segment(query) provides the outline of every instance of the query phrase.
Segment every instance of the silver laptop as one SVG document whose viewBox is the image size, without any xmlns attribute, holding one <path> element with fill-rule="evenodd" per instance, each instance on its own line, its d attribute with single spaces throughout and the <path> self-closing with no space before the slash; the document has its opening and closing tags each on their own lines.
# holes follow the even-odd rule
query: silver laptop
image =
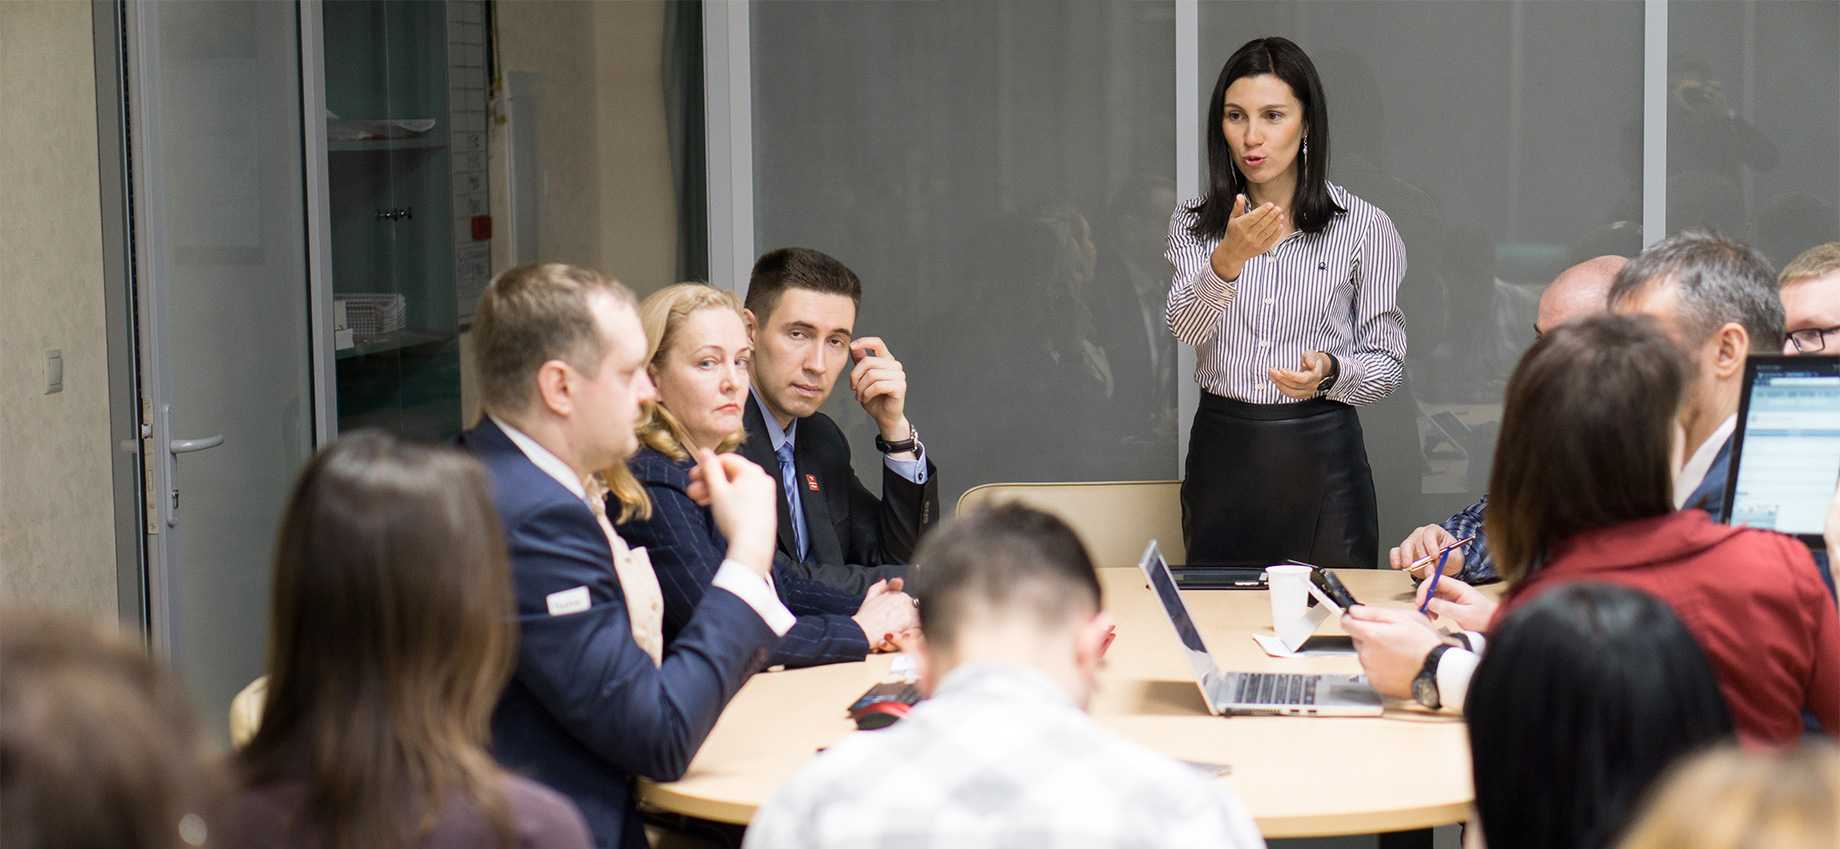
<svg viewBox="0 0 1840 849">
<path fill-rule="evenodd" d="M 1153 539 L 1139 563 L 1176 634 L 1211 713 L 1221 715 L 1374 716 L 1384 713 L 1382 701 L 1363 676 L 1309 673 L 1221 672 L 1206 646 L 1175 583 L 1168 564 Z"/>
</svg>

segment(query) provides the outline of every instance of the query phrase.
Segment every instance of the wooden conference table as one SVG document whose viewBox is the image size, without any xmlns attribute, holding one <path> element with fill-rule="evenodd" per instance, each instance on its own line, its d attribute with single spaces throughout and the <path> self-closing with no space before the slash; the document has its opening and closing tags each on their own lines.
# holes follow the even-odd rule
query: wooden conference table
<svg viewBox="0 0 1840 849">
<path fill-rule="evenodd" d="M 1138 569 L 1100 569 L 1106 604 L 1119 623 L 1090 711 L 1100 722 L 1146 745 L 1180 759 L 1231 766 L 1231 774 L 1220 778 L 1240 797 L 1266 837 L 1328 836 L 1422 829 L 1466 820 L 1472 798 L 1466 731 L 1461 721 L 1392 702 L 1380 718 L 1214 717 L 1209 714 L 1172 631 Z M 745 685 L 722 716 L 682 780 L 663 784 L 640 782 L 642 799 L 667 811 L 728 823 L 745 824 L 773 790 L 823 748 L 854 731 L 844 707 L 888 673 L 892 655 L 873 655 L 865 662 L 760 674 Z M 1265 592 L 1216 590 L 1184 592 L 1204 638 L 1224 670 L 1359 673 L 1354 655 L 1284 659 L 1267 656 L 1250 637 L 1253 632 L 1271 634 L 1269 601 Z M 1359 600 L 1376 606 L 1409 607 L 1411 584 L 1404 572 L 1346 570 L 1337 572 Z M 1344 635 L 1333 618 L 1319 628 L 1318 635 Z"/>
</svg>

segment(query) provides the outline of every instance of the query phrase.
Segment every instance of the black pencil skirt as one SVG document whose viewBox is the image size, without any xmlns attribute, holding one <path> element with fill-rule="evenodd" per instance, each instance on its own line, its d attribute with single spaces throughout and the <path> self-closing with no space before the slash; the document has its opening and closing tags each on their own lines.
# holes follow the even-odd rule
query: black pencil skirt
<svg viewBox="0 0 1840 849">
<path fill-rule="evenodd" d="M 1376 498 L 1356 408 L 1327 398 L 1284 404 L 1249 404 L 1204 392 L 1192 428 L 1181 495 L 1187 563 L 1266 566 L 1293 559 L 1331 568 L 1377 568 L 1378 562 Z"/>
</svg>

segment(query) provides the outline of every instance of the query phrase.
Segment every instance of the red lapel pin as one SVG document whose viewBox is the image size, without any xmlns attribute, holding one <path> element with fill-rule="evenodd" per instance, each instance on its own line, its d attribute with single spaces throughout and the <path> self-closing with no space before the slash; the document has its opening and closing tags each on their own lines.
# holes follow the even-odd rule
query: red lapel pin
<svg viewBox="0 0 1840 849">
<path fill-rule="evenodd" d="M 815 492 L 819 491 L 819 486 L 815 475 L 807 473 L 806 478 L 808 489 Z"/>
</svg>

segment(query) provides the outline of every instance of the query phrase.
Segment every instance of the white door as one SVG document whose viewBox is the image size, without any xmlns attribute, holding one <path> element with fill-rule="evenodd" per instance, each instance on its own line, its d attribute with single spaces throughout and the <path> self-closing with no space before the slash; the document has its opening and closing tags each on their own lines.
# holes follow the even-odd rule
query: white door
<svg viewBox="0 0 1840 849">
<path fill-rule="evenodd" d="M 307 148 L 304 142 L 300 7 L 282 2 L 126 3 L 124 33 L 135 304 L 149 618 L 153 642 L 181 670 L 209 727 L 222 732 L 229 700 L 263 670 L 272 549 L 291 478 L 325 430 L 316 406 L 315 339 L 309 269 Z"/>
</svg>

